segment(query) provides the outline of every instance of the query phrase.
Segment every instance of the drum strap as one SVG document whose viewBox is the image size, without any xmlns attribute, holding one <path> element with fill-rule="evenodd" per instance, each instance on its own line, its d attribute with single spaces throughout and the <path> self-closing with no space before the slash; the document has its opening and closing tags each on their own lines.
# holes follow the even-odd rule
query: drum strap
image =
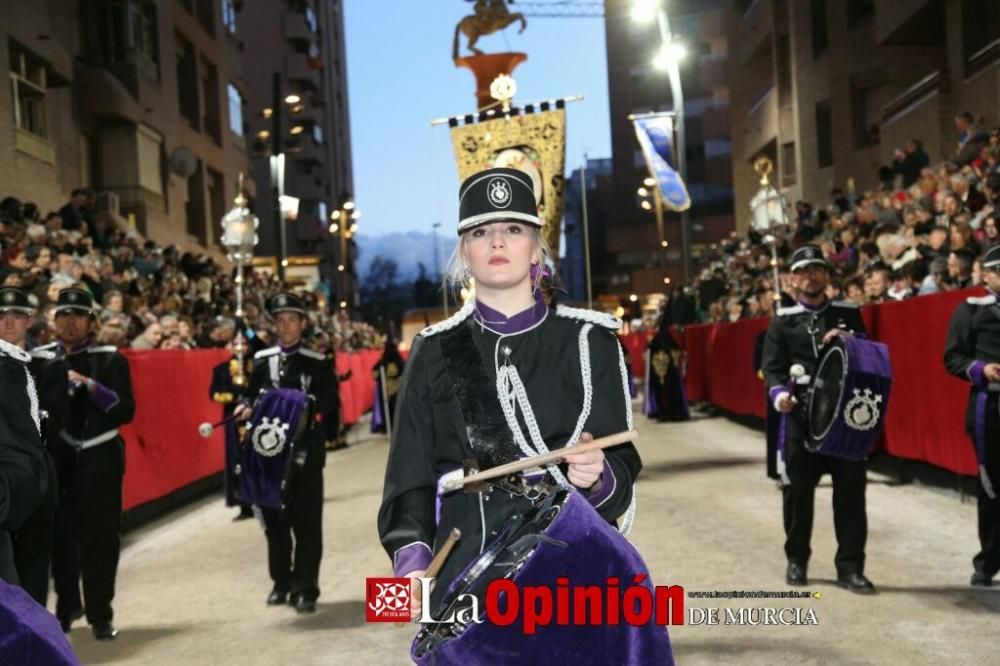
<svg viewBox="0 0 1000 666">
<path fill-rule="evenodd" d="M 470 328 L 465 324 L 440 334 L 441 346 L 446 369 L 465 422 L 467 436 L 482 470 L 519 459 L 520 455 L 507 424 L 494 388 L 496 384 L 488 376 L 481 356 L 475 344 Z"/>
</svg>

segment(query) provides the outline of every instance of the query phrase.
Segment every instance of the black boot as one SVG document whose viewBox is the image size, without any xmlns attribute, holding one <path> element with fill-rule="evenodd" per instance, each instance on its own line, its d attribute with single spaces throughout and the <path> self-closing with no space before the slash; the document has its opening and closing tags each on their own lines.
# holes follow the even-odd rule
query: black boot
<svg viewBox="0 0 1000 666">
<path fill-rule="evenodd" d="M 72 624 L 75 620 L 81 619 L 84 615 L 84 609 L 78 609 L 67 613 L 57 613 L 57 618 L 64 633 L 70 633 Z"/>
<path fill-rule="evenodd" d="M 806 565 L 789 561 L 786 571 L 786 583 L 790 585 L 801 586 L 808 584 L 807 571 Z"/>
<path fill-rule="evenodd" d="M 862 574 L 857 572 L 852 572 L 845 574 L 839 574 L 837 584 L 841 587 L 858 594 L 872 595 L 876 593 L 876 589 L 872 582 Z"/>
<path fill-rule="evenodd" d="M 93 634 L 96 640 L 101 641 L 110 641 L 115 639 L 118 633 L 118 632 L 111 622 L 94 625 L 92 628 Z"/>
<path fill-rule="evenodd" d="M 269 606 L 284 605 L 288 599 L 288 592 L 282 589 L 275 587 L 267 597 L 267 605 Z"/>
</svg>

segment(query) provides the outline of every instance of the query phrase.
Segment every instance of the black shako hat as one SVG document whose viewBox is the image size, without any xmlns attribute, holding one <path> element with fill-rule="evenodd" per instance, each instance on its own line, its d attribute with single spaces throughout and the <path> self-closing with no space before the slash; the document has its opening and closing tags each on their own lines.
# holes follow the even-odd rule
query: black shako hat
<svg viewBox="0 0 1000 666">
<path fill-rule="evenodd" d="M 821 248 L 814 244 L 804 244 L 793 252 L 791 259 L 790 271 L 794 273 L 810 265 L 820 265 L 828 269 L 830 265 L 824 257 Z"/>
<path fill-rule="evenodd" d="M 268 312 L 272 317 L 281 312 L 295 312 L 306 317 L 306 311 L 302 299 L 296 294 L 289 292 L 281 292 L 271 297 L 267 302 L 266 307 Z"/>
<path fill-rule="evenodd" d="M 532 179 L 528 174 L 517 169 L 497 167 L 484 170 L 469 177 L 462 184 L 459 193 L 459 222 L 457 231 L 459 235 L 478 226 L 498 221 L 515 221 L 525 223 L 539 228 L 543 225 L 538 213 Z"/>
<path fill-rule="evenodd" d="M 983 259 L 983 263 L 982 264 L 984 269 L 1000 269 L 1000 245 L 995 245 L 988 249 Z"/>
<path fill-rule="evenodd" d="M 20 288 L 12 287 L 4 287 L 0 289 L 0 313 L 9 312 L 16 312 L 28 315 L 32 315 L 35 311 L 31 304 L 27 293 Z"/>
<path fill-rule="evenodd" d="M 76 287 L 68 287 L 59 291 L 54 312 L 55 314 L 66 313 L 73 313 L 94 315 L 94 305 L 92 295 L 86 290 Z"/>
</svg>

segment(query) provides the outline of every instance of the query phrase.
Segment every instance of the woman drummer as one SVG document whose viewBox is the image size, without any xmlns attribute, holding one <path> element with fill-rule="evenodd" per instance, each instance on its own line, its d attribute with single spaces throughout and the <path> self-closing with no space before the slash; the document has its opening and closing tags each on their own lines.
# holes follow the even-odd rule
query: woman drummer
<svg viewBox="0 0 1000 666">
<path fill-rule="evenodd" d="M 561 306 L 552 311 L 545 304 L 538 284 L 548 255 L 530 176 L 515 169 L 493 168 L 469 177 L 460 188 L 459 241 L 452 262 L 450 281 L 468 287 L 474 278 L 476 294 L 454 317 L 424 329 L 414 340 L 399 396 L 378 523 L 380 536 L 398 577 L 420 578 L 454 526 L 463 533 L 437 577 L 431 597 L 433 610 L 451 581 L 484 549 L 510 517 L 525 510 L 530 501 L 513 490 L 493 487 L 480 493 L 441 492 L 441 480 L 461 476 L 464 463 L 483 469 L 632 428 L 632 415 L 624 359 L 614 333 L 621 321 L 609 315 Z M 631 442 L 600 451 L 564 456 L 564 464 L 552 465 L 528 479 L 576 488 L 603 518 L 613 524 L 620 518 L 627 525 L 634 510 L 632 485 L 641 468 L 641 459 Z M 415 583 L 412 610 L 419 615 L 420 595 Z"/>
</svg>

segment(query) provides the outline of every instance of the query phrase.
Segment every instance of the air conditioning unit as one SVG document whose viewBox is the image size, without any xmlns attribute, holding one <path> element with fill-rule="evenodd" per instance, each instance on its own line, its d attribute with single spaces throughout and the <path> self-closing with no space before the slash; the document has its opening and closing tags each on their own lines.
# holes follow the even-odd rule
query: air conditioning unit
<svg viewBox="0 0 1000 666">
<path fill-rule="evenodd" d="M 97 212 L 107 212 L 116 216 L 120 216 L 120 199 L 117 193 L 105 191 L 98 193 L 96 200 L 96 208 Z"/>
</svg>

